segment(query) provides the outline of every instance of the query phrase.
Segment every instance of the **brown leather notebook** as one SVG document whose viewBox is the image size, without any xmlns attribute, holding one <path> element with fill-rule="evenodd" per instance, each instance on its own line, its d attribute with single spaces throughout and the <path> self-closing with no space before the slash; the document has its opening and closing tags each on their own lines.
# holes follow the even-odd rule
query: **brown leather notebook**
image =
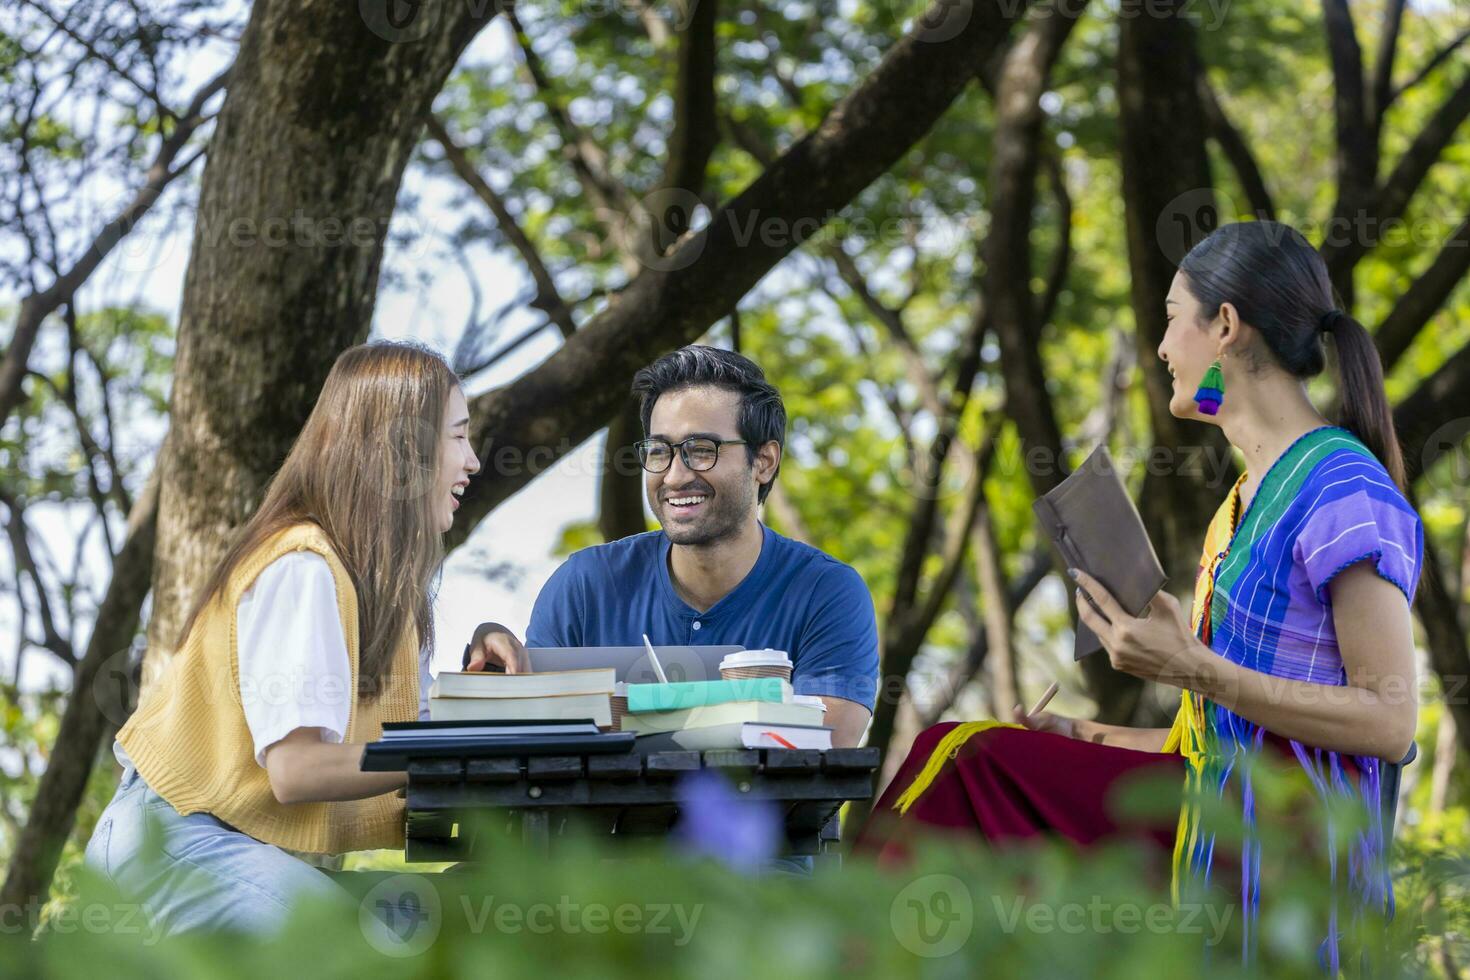
<svg viewBox="0 0 1470 980">
<path fill-rule="evenodd" d="M 1077 567 L 1099 580 L 1131 615 L 1140 615 L 1160 589 L 1167 585 L 1167 579 L 1138 511 L 1127 492 L 1106 446 L 1099 446 L 1082 465 L 1056 487 L 1035 501 L 1032 508 L 1069 568 Z M 1102 649 L 1102 644 L 1094 632 L 1079 620 L 1074 650 L 1075 660 Z"/>
</svg>

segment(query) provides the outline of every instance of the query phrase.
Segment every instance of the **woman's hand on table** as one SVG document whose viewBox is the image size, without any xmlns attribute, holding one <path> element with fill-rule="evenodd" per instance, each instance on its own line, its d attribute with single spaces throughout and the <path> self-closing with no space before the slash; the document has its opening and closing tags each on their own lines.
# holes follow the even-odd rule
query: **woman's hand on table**
<svg viewBox="0 0 1470 980">
<path fill-rule="evenodd" d="M 1130 615 L 1098 580 L 1080 569 L 1069 569 L 1078 584 L 1078 606 L 1080 618 L 1100 639 L 1114 668 L 1132 675 L 1187 688 L 1200 669 L 1202 645 L 1190 627 L 1180 603 L 1172 594 L 1162 590 L 1154 596 L 1140 618 Z M 1086 600 L 1091 597 L 1097 608 Z"/>
<path fill-rule="evenodd" d="M 492 669 L 492 665 L 502 668 L 507 673 L 529 673 L 529 662 L 524 646 L 509 629 L 497 623 L 482 623 L 475 631 L 472 639 L 467 647 L 463 666 L 466 671 L 482 671 Z"/>
</svg>

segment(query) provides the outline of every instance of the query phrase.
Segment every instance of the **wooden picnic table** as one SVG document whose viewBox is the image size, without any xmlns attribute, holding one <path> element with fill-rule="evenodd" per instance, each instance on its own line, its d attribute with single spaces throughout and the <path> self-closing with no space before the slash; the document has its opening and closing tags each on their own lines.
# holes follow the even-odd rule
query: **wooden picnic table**
<svg viewBox="0 0 1470 980">
<path fill-rule="evenodd" d="M 744 799 L 775 801 L 784 813 L 788 855 L 837 855 L 828 848 L 839 839 L 837 811 L 845 801 L 871 798 L 880 752 L 876 747 L 817 750 L 770 749 L 686 751 L 570 756 L 410 759 L 408 764 L 406 860 L 474 862 L 477 854 L 469 817 L 502 814 L 511 822 L 519 822 L 523 843 L 545 854 L 555 838 L 574 825 L 621 840 L 668 834 L 679 813 L 679 778 L 704 768 L 722 772 Z"/>
</svg>

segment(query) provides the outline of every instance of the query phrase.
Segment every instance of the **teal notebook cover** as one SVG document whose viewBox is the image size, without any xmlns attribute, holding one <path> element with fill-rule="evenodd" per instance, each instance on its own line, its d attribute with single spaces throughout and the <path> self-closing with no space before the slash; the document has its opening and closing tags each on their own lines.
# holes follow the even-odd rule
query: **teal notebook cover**
<svg viewBox="0 0 1470 980">
<path fill-rule="evenodd" d="M 734 701 L 755 701 L 782 702 L 789 701 L 791 696 L 790 682 L 778 677 L 765 677 L 715 681 L 683 682 L 660 684 L 631 684 L 627 686 L 629 712 L 671 711 Z"/>
</svg>

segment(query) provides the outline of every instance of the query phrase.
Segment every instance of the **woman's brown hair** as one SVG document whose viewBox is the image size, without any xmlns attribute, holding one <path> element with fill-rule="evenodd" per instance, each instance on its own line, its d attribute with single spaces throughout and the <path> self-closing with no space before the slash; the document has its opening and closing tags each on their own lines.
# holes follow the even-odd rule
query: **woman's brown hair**
<svg viewBox="0 0 1470 980">
<path fill-rule="evenodd" d="M 280 469 L 269 482 L 262 502 L 203 587 L 180 635 L 180 647 L 203 608 L 222 588 L 240 561 L 275 533 L 303 521 L 318 524 L 349 573 L 358 598 L 359 692 L 370 700 L 377 696 L 404 631 L 413 625 L 423 645 L 432 644 L 431 586 L 445 556 L 433 495 L 445 442 L 442 431 L 446 402 L 459 380 L 443 358 L 429 349 L 403 342 L 374 342 L 347 349 L 336 359 L 313 409 Z"/>
</svg>

